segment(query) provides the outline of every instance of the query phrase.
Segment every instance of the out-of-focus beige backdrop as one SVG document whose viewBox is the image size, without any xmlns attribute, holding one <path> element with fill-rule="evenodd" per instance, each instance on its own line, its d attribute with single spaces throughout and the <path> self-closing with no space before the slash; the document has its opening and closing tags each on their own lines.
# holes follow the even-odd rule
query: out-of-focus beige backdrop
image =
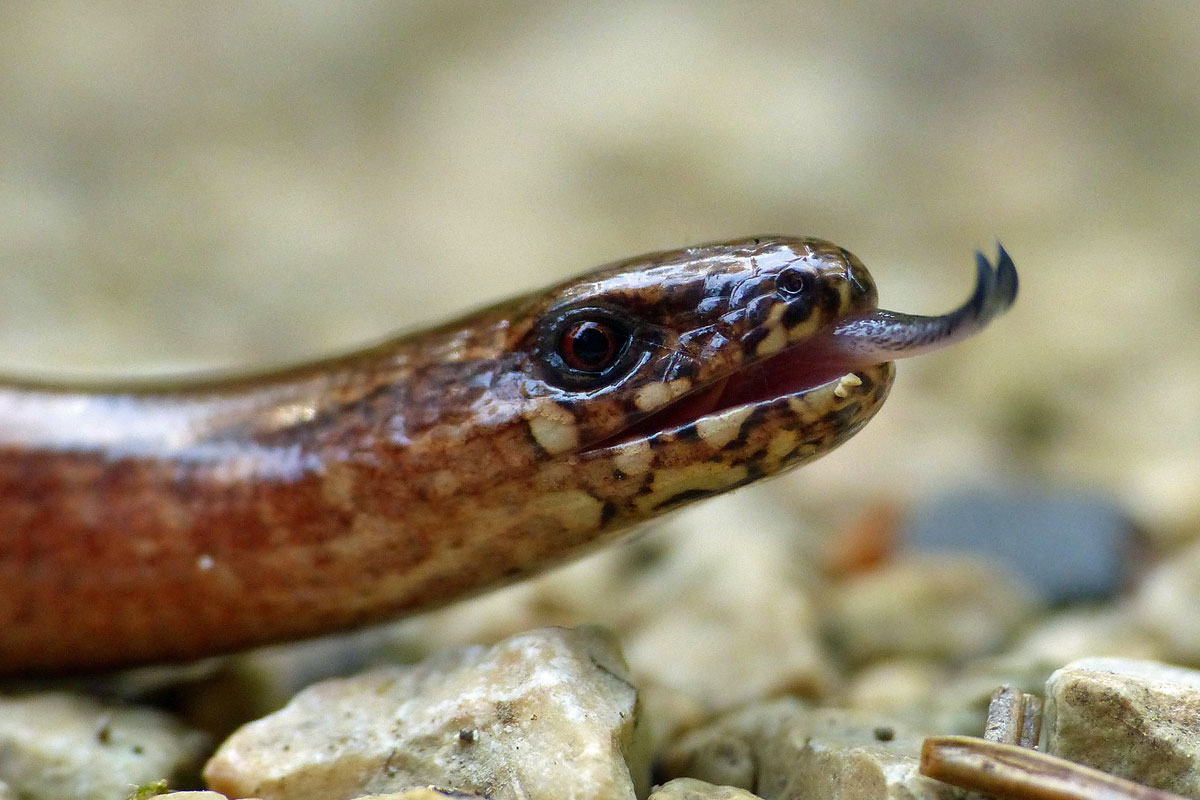
<svg viewBox="0 0 1200 800">
<path fill-rule="evenodd" d="M 971 287 L 971 249 L 1003 240 L 1022 272 L 1018 307 L 983 336 L 944 353 L 905 363 L 888 407 L 859 437 L 824 461 L 755 491 L 784 507 L 826 508 L 833 516 L 875 495 L 912 498 L 960 481 L 1027 480 L 1108 490 L 1154 528 L 1186 527 L 1200 517 L 1200 12 L 1189 3 L 1010 2 L 1005 4 L 814 2 L 713 3 L 233 2 L 47 2 L 0 5 L 0 365 L 9 372 L 125 373 L 270 362 L 339 350 L 640 251 L 770 231 L 825 236 L 854 251 L 873 270 L 887 308 L 935 314 L 960 301 Z"/>
</svg>

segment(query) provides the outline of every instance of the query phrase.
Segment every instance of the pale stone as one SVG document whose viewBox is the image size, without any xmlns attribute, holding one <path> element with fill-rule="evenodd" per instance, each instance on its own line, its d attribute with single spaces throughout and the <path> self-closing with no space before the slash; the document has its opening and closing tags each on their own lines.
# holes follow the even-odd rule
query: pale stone
<svg viewBox="0 0 1200 800">
<path fill-rule="evenodd" d="M 731 709 L 763 697 L 796 694 L 815 699 L 829 694 L 838 681 L 822 641 L 819 616 L 812 589 L 818 581 L 805 571 L 813 563 L 797 552 L 797 519 L 779 513 L 747 494 L 735 494 L 711 500 L 680 515 L 681 522 L 705 529 L 705 533 L 665 540 L 674 545 L 664 563 L 635 588 L 642 604 L 622 640 L 635 675 L 698 698 L 715 710 Z"/>
<path fill-rule="evenodd" d="M 1200 797 L 1200 672 L 1155 662 L 1105 658 L 1077 660 L 1053 674 L 1045 687 L 1044 735 L 1046 751 L 1143 784 L 1191 797 Z"/>
<path fill-rule="evenodd" d="M 1071 608 L 1048 615 L 1038 620 L 1020 636 L 1009 652 L 1014 657 L 1040 660 L 1054 668 L 1078 659 L 1101 656 L 1151 660 L 1164 657 L 1163 647 L 1159 639 L 1140 625 L 1126 607 L 1111 607 L 1099 608 Z"/>
<path fill-rule="evenodd" d="M 1008 572 L 988 562 L 969 556 L 911 556 L 841 583 L 832 592 L 827 623 L 835 642 L 851 661 L 859 663 L 882 657 L 913 656 L 962 660 L 998 651 L 1036 608 L 1036 602 L 1027 589 Z"/>
<path fill-rule="evenodd" d="M 909 714 L 912 708 L 928 708 L 929 701 L 947 683 L 948 671 L 945 665 L 931 659 L 890 659 L 873 663 L 859 671 L 853 676 L 845 691 L 845 704 L 851 708 L 894 716 Z"/>
<path fill-rule="evenodd" d="M 701 699 L 673 687 L 664 686 L 651 680 L 638 680 L 640 705 L 643 711 L 641 724 L 650 752 L 657 752 L 684 733 L 699 727 L 712 718 L 711 707 Z"/>
<path fill-rule="evenodd" d="M 481 798 L 485 796 L 474 793 L 463 792 L 453 789 L 431 786 L 411 788 L 397 792 L 391 792 L 383 794 L 362 795 L 354 800 L 472 800 L 476 798 Z"/>
<path fill-rule="evenodd" d="M 1200 614 L 1196 614 L 1197 600 L 1200 595 L 1200 541 L 1151 570 L 1140 583 L 1133 600 L 1133 614 L 1139 623 L 1162 642 L 1168 660 L 1184 663 L 1200 663 Z"/>
<path fill-rule="evenodd" d="M 671 781 L 656 789 L 650 794 L 648 800 L 762 800 L 758 796 L 737 787 L 716 785 L 690 778 L 680 778 Z"/>
<path fill-rule="evenodd" d="M 560 799 L 566 786 L 575 798 L 633 798 L 648 782 L 648 759 L 639 736 L 637 697 L 614 639 L 602 630 L 551 628 L 521 634 L 492 647 L 474 646 L 446 652 L 416 666 L 378 669 L 354 677 L 327 681 L 300 692 L 283 710 L 245 726 L 224 743 L 205 769 L 211 787 L 234 796 L 259 795 L 270 800 L 335 800 L 429 784 L 483 794 L 492 799 Z"/>
<path fill-rule="evenodd" d="M 225 795 L 211 791 L 182 791 L 152 795 L 152 800 L 229 800 Z M 246 800 L 254 800 L 252 797 Z"/>
<path fill-rule="evenodd" d="M 1045 681 L 1059 664 L 1050 665 L 1034 659 L 1019 658 L 1006 654 L 1001 656 L 973 661 L 956 668 L 942 662 L 914 659 L 892 659 L 874 662 L 856 673 L 842 698 L 847 707 L 876 714 L 884 714 L 912 726 L 942 734 L 981 735 L 985 727 L 991 697 L 998 686 L 1009 685 L 1027 692 L 1040 694 Z"/>
<path fill-rule="evenodd" d="M 188 728 L 167 715 L 154 710 L 128 707 L 62 692 L 48 692 L 0 698 L 0 772 L 13 794 L 26 800 L 92 800 L 108 800 L 125 797 L 131 788 L 165 780 L 169 784 L 194 785 L 209 741 L 203 734 Z"/>
<path fill-rule="evenodd" d="M 920 749 L 924 736 L 897 722 L 861 712 L 827 708 L 812 708 L 792 698 L 743 709 L 681 739 L 665 754 L 664 765 L 667 777 L 686 776 L 716 784 L 726 784 L 767 797 L 810 797 L 825 800 L 944 800 L 962 797 L 961 791 L 918 774 Z"/>
</svg>

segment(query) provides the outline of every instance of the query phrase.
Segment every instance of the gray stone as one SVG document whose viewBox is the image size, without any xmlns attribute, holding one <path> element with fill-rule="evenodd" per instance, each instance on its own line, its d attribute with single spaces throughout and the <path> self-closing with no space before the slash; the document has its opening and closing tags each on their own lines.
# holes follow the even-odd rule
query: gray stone
<svg viewBox="0 0 1200 800">
<path fill-rule="evenodd" d="M 127 707 L 61 692 L 47 692 L 0 698 L 0 777 L 21 800 L 112 800 L 125 797 L 131 788 L 163 780 L 176 785 L 197 785 L 199 769 L 208 746 L 207 737 L 154 710 Z"/>
<path fill-rule="evenodd" d="M 1132 526 L 1123 511 L 1108 497 L 1092 492 L 1049 491 L 1031 486 L 1010 486 L 998 489 L 975 489 L 946 494 L 915 509 L 903 529 L 903 542 L 914 551 L 971 553 L 1007 567 L 1048 601 L 1057 602 L 1112 596 L 1120 589 L 1130 561 Z"/>
<path fill-rule="evenodd" d="M 828 708 L 813 708 L 791 698 L 754 706 L 729 715 L 684 737 L 667 751 L 663 760 L 666 777 L 690 777 L 716 784 L 727 784 L 769 798 L 809 797 L 824 800 L 902 800 L 962 798 L 961 791 L 918 774 L 919 756 L 923 735 L 900 723 L 868 713 Z"/>
<path fill-rule="evenodd" d="M 471 647 L 446 652 L 416 666 L 383 668 L 349 678 L 326 681 L 302 691 L 282 710 L 243 727 L 221 746 L 204 771 L 212 788 L 234 796 L 256 795 L 271 800 L 337 800 L 431 784 L 484 794 L 493 800 L 558 800 L 568 786 L 572 797 L 634 800 L 636 787 L 648 787 L 648 761 L 638 732 L 638 699 L 614 639 L 601 629 L 547 629 L 520 634 L 492 647 Z"/>
<path fill-rule="evenodd" d="M 1097 658 L 1077 660 L 1054 673 L 1045 686 L 1044 739 L 1047 752 L 1141 783 L 1187 796 L 1200 797 L 1200 672 L 1155 662 L 1121 659 Z"/>
</svg>

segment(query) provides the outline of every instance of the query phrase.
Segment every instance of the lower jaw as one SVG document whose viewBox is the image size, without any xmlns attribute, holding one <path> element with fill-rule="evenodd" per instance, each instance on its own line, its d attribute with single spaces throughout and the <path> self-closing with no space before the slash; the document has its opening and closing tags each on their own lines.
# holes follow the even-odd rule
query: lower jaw
<svg viewBox="0 0 1200 800">
<path fill-rule="evenodd" d="M 894 365 L 888 362 L 869 366 L 852 371 L 810 370 L 808 374 L 820 376 L 820 381 L 791 390 L 774 393 L 752 384 L 765 376 L 752 369 L 720 380 L 688 396 L 590 448 L 588 452 L 596 452 L 655 438 L 673 437 L 691 429 L 721 427 L 720 420 L 746 419 L 757 410 L 786 401 L 796 413 L 802 413 L 816 423 L 825 414 L 832 415 L 842 409 L 869 399 L 881 405 L 894 374 Z M 880 383 L 886 384 L 880 393 Z M 871 417 L 873 410 L 863 421 Z"/>
</svg>

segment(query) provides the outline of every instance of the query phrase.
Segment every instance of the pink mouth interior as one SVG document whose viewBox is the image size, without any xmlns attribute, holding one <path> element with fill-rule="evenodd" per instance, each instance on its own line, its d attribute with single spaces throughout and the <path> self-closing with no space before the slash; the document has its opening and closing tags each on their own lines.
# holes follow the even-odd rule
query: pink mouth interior
<svg viewBox="0 0 1200 800">
<path fill-rule="evenodd" d="M 598 449 L 677 427 L 730 408 L 764 402 L 810 390 L 842 376 L 862 365 L 828 347 L 823 347 L 809 342 L 804 345 L 786 349 L 688 395 L 593 447 Z"/>
</svg>

